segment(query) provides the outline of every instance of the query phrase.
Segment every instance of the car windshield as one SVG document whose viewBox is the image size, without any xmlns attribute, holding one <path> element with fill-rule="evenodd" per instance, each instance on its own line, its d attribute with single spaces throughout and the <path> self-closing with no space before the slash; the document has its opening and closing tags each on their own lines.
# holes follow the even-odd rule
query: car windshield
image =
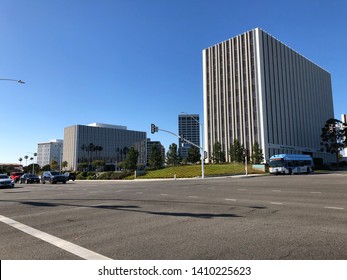
<svg viewBox="0 0 347 280">
<path fill-rule="evenodd" d="M 0 175 L 0 179 L 7 179 L 10 178 L 6 175 Z"/>
<path fill-rule="evenodd" d="M 27 174 L 27 177 L 35 177 L 35 175 L 33 174 Z"/>
<path fill-rule="evenodd" d="M 52 175 L 60 175 L 60 173 L 58 172 L 51 172 Z"/>
</svg>

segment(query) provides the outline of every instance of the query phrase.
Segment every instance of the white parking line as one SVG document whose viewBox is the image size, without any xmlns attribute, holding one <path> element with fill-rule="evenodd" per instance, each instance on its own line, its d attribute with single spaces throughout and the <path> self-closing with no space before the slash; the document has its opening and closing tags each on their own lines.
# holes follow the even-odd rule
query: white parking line
<svg viewBox="0 0 347 280">
<path fill-rule="evenodd" d="M 187 196 L 190 198 L 198 198 L 198 196 Z"/>
<path fill-rule="evenodd" d="M 280 190 L 272 190 L 272 192 L 283 192 Z"/>
<path fill-rule="evenodd" d="M 163 196 L 168 196 L 170 194 L 163 193 L 159 195 Z"/>
<path fill-rule="evenodd" d="M 225 198 L 227 199 L 224 200 L 229 201 L 236 201 L 236 199 Z"/>
<path fill-rule="evenodd" d="M 333 207 L 327 206 L 323 208 L 327 209 L 338 210 L 344 210 L 344 208 L 340 207 Z"/>
<path fill-rule="evenodd" d="M 277 202 L 270 202 L 270 204 L 277 205 L 283 205 L 283 203 Z"/>
<path fill-rule="evenodd" d="M 314 191 L 310 192 L 312 194 L 322 194 L 322 192 L 312 192 Z"/>
<path fill-rule="evenodd" d="M 0 216 L 0 221 L 19 230 L 37 238 L 47 242 L 57 247 L 69 252 L 82 258 L 88 260 L 111 260 L 107 257 L 87 249 L 67 241 L 46 233 L 33 228 L 1 215 Z"/>
</svg>

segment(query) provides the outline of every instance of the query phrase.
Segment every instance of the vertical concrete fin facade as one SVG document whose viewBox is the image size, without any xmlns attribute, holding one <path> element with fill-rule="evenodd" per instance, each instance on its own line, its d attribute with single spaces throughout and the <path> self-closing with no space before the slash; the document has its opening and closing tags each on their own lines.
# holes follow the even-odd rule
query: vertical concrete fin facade
<svg viewBox="0 0 347 280">
<path fill-rule="evenodd" d="M 256 75 L 258 75 L 256 56 L 256 35 L 255 30 L 253 30 L 233 38 L 204 50 L 203 54 L 204 80 L 204 102 L 205 124 L 205 134 L 207 141 L 205 146 L 209 158 L 211 158 L 214 144 L 217 142 L 221 143 L 225 156 L 226 160 L 230 161 L 229 150 L 234 141 L 237 140 L 247 149 L 250 155 L 252 152 L 252 146 L 255 141 L 261 144 L 262 140 L 259 136 L 259 92 Z"/>
<path fill-rule="evenodd" d="M 331 78 L 329 73 L 261 29 L 255 29 L 203 50 L 203 77 L 206 150 L 210 159 L 212 157 L 213 147 L 216 142 L 220 142 L 228 162 L 230 158 L 229 153 L 230 146 L 236 138 L 248 151 L 248 155 L 252 155 L 252 147 L 256 140 L 259 144 L 267 161 L 273 154 L 286 153 L 308 153 L 329 162 L 330 155 L 320 153 L 320 132 L 326 120 L 334 116 L 332 95 Z"/>
</svg>

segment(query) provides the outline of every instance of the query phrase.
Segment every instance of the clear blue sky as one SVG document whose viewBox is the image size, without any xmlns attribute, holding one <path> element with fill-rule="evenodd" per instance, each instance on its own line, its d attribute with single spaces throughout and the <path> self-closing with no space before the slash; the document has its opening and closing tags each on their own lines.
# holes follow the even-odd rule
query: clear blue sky
<svg viewBox="0 0 347 280">
<path fill-rule="evenodd" d="M 94 122 L 123 125 L 132 130 L 146 131 L 151 140 L 160 140 L 166 147 L 177 140 L 172 135 L 162 132 L 150 135 L 150 124 L 154 123 L 164 129 L 177 132 L 177 119 L 180 112 L 203 114 L 202 67 L 202 53 L 203 49 L 254 28 L 260 27 L 332 74 L 335 117 L 340 119 L 340 115 L 347 112 L 346 70 L 347 56 L 347 0 L 310 1 L 300 0 L 288 1 L 178 0 L 0 0 L 1 43 L 0 48 L 0 78 L 23 79 L 26 85 L 0 80 L 1 115 L 0 124 L 0 162 L 18 162 L 18 158 L 37 151 L 37 143 L 57 138 L 63 139 L 65 127 L 76 124 L 86 124 Z"/>
</svg>

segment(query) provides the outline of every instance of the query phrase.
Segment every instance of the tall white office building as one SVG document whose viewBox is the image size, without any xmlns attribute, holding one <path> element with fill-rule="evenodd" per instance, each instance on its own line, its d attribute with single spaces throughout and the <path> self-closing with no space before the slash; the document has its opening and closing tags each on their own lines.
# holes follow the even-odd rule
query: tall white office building
<svg viewBox="0 0 347 280">
<path fill-rule="evenodd" d="M 213 147 L 216 142 L 221 143 L 226 159 L 230 161 L 229 150 L 235 138 L 247 149 L 248 154 L 252 154 L 252 146 L 257 140 L 267 161 L 272 155 L 284 153 L 305 153 L 317 158 L 321 158 L 326 162 L 334 161 L 331 154 L 321 152 L 320 140 L 321 129 L 327 120 L 334 116 L 333 107 L 331 77 L 329 73 L 261 29 L 257 28 L 203 50 L 203 72 L 205 147 L 209 158 L 211 158 Z"/>
</svg>

